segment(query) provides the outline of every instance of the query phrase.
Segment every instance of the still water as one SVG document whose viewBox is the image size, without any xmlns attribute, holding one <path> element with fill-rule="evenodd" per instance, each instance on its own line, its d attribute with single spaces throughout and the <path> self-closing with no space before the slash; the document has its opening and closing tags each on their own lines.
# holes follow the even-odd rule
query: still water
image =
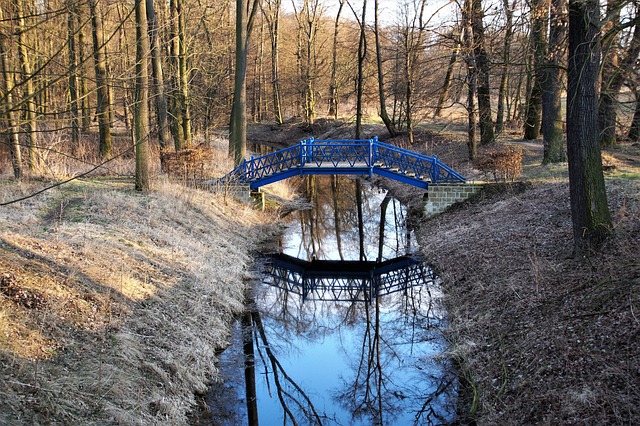
<svg viewBox="0 0 640 426">
<path fill-rule="evenodd" d="M 289 225 L 273 253 L 265 253 L 260 280 L 250 293 L 247 313 L 234 326 L 231 346 L 221 354 L 219 367 L 223 381 L 213 385 L 207 401 L 213 414 L 211 425 L 416 425 L 447 424 L 453 420 L 457 384 L 454 371 L 442 353 L 447 347 L 440 331 L 445 325 L 438 279 L 415 253 L 416 245 L 406 224 L 407 208 L 377 188 L 343 177 L 319 176 L 298 181 L 299 189 L 313 205 L 313 209 L 291 213 Z"/>
</svg>

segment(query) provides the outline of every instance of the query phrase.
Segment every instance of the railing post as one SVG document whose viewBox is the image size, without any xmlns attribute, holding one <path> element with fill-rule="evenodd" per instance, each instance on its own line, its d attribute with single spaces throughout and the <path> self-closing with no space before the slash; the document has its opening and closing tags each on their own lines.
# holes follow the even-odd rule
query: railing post
<svg viewBox="0 0 640 426">
<path fill-rule="evenodd" d="M 373 138 L 369 140 L 369 170 L 370 178 L 373 174 L 373 167 L 377 160 L 375 154 L 375 148 L 377 145 L 378 141 L 378 137 L 374 136 Z"/>
<path fill-rule="evenodd" d="M 439 168 L 438 164 L 439 162 L 436 155 L 434 154 L 432 162 L 433 166 L 432 167 L 432 182 L 436 184 L 439 178 Z"/>
<path fill-rule="evenodd" d="M 306 157 L 306 140 L 302 139 L 300 142 L 299 166 L 304 168 Z"/>
</svg>

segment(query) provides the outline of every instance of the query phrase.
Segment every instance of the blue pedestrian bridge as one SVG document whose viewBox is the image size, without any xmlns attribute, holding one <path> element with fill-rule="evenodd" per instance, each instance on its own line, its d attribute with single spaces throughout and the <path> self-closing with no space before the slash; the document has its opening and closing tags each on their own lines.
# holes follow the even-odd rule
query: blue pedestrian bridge
<svg viewBox="0 0 640 426">
<path fill-rule="evenodd" d="M 294 176 L 323 174 L 378 175 L 422 188 L 427 189 L 429 184 L 438 183 L 466 183 L 465 178 L 442 162 L 435 156 L 429 156 L 378 141 L 377 137 L 366 140 L 317 140 L 310 138 L 302 141 L 298 144 L 264 155 L 244 161 L 219 181 L 223 184 L 247 184 L 253 189 Z"/>
</svg>

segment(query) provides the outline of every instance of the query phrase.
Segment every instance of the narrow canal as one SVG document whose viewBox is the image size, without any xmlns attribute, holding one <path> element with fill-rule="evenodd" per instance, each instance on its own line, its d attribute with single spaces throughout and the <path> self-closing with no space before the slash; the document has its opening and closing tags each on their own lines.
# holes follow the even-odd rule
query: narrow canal
<svg viewBox="0 0 640 426">
<path fill-rule="evenodd" d="M 442 353 L 447 347 L 441 333 L 446 319 L 440 300 L 439 280 L 417 255 L 416 244 L 406 224 L 407 209 L 380 189 L 350 178 L 333 176 L 315 176 L 296 181 L 305 197 L 311 201 L 314 209 L 294 212 L 290 215 L 287 229 L 273 251 L 261 259 L 261 280 L 256 282 L 250 295 L 247 312 L 234 326 L 231 346 L 221 354 L 219 367 L 223 381 L 213 385 L 208 398 L 213 425 L 425 425 L 450 423 L 454 418 L 457 383 L 453 369 Z"/>
</svg>

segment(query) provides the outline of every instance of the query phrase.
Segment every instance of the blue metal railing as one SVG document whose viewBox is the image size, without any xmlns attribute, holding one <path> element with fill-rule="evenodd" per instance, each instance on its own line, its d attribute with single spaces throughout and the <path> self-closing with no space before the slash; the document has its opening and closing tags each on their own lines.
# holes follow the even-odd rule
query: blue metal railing
<svg viewBox="0 0 640 426">
<path fill-rule="evenodd" d="M 419 187 L 426 188 L 431 183 L 446 183 L 465 182 L 465 178 L 443 163 L 435 156 L 427 156 L 389 144 L 380 142 L 375 137 L 367 140 L 315 140 L 311 138 L 302 141 L 297 145 L 286 148 L 258 157 L 246 160 L 227 175 L 220 180 L 224 182 L 235 181 L 241 183 L 249 184 L 252 189 L 296 175 L 317 174 L 377 174 Z"/>
</svg>

